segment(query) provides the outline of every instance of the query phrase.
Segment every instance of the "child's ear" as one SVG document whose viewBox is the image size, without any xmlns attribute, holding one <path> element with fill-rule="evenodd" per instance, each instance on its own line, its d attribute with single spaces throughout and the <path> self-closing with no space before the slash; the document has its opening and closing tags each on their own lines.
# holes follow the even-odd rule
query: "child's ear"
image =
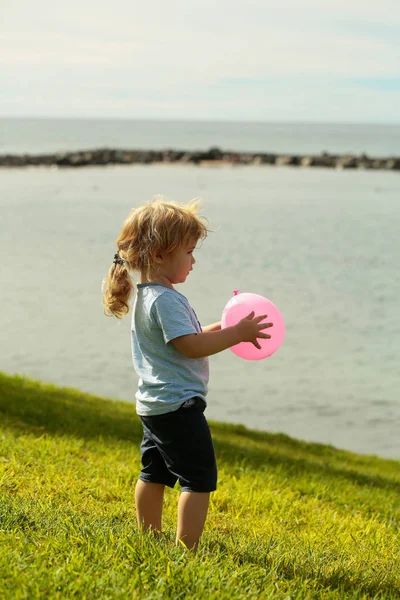
<svg viewBox="0 0 400 600">
<path fill-rule="evenodd" d="M 163 256 L 161 254 L 157 254 L 159 255 L 156 255 L 155 260 L 156 263 L 161 264 L 163 261 Z"/>
</svg>

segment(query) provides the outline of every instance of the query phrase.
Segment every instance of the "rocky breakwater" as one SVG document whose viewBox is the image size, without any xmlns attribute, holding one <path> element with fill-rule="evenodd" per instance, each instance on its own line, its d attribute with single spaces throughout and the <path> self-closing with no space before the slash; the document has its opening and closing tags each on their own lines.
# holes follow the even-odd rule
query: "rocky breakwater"
<svg viewBox="0 0 400 600">
<path fill-rule="evenodd" d="M 323 153 L 319 155 L 286 154 L 225 151 L 215 147 L 205 151 L 188 151 L 171 149 L 156 151 L 104 149 L 46 154 L 31 155 L 27 154 L 17 155 L 10 154 L 0 155 L 0 167 L 10 168 L 35 166 L 68 167 L 73 168 L 89 166 L 123 165 L 160 163 L 167 164 L 192 164 L 201 166 L 220 165 L 266 165 L 331 168 L 338 169 L 371 169 L 400 171 L 400 156 L 372 158 L 366 155 L 338 154 Z"/>
</svg>

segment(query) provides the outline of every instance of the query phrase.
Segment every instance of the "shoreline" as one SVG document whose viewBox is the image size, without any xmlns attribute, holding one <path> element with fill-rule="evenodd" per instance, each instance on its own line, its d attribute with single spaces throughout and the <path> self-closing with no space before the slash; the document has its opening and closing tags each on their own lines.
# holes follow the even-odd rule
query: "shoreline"
<svg viewBox="0 0 400 600">
<path fill-rule="evenodd" d="M 220 166 L 288 166 L 334 168 L 339 170 L 346 169 L 400 171 L 400 156 L 376 157 L 371 157 L 366 154 L 332 154 L 324 152 L 318 155 L 304 154 L 286 154 L 255 152 L 239 152 L 220 149 L 212 146 L 209 150 L 201 151 L 192 151 L 168 149 L 164 150 L 141 150 L 133 149 L 129 150 L 108 148 L 91 150 L 84 150 L 46 154 L 6 154 L 0 155 L 0 167 L 17 168 L 32 166 L 65 167 L 76 168 L 80 167 L 95 166 L 145 164 L 170 164 L 193 165 L 201 167 Z"/>
</svg>

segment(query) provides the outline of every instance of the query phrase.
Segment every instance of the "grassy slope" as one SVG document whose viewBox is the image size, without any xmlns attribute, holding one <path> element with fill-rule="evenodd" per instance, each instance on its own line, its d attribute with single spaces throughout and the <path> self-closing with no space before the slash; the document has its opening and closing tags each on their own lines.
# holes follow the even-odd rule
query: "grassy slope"
<svg viewBox="0 0 400 600">
<path fill-rule="evenodd" d="M 172 598 L 277 598 L 400 598 L 400 561 L 399 538 L 400 508 L 400 463 L 338 450 L 331 447 L 297 441 L 286 436 L 251 431 L 243 427 L 210 422 L 219 464 L 219 486 L 212 500 L 201 548 L 196 556 L 173 544 L 178 490 L 167 490 L 164 517 L 165 538 L 159 542 L 136 532 L 133 489 L 139 469 L 140 423 L 131 405 L 0 373 L 0 598 Z"/>
</svg>

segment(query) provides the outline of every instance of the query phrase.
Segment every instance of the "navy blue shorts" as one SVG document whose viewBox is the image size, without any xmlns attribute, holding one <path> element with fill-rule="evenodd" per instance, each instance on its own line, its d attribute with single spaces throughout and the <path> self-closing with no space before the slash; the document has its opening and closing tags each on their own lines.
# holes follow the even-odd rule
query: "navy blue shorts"
<svg viewBox="0 0 400 600">
<path fill-rule="evenodd" d="M 140 449 L 141 455 L 142 468 L 139 478 L 145 482 L 160 483 L 173 488 L 178 479 L 183 491 L 211 492 L 216 490 L 217 478 L 217 471 L 215 454 L 209 426 L 204 415 L 205 403 L 201 398 L 194 398 L 185 402 L 178 410 L 161 415 L 141 417 L 144 434 Z"/>
</svg>

